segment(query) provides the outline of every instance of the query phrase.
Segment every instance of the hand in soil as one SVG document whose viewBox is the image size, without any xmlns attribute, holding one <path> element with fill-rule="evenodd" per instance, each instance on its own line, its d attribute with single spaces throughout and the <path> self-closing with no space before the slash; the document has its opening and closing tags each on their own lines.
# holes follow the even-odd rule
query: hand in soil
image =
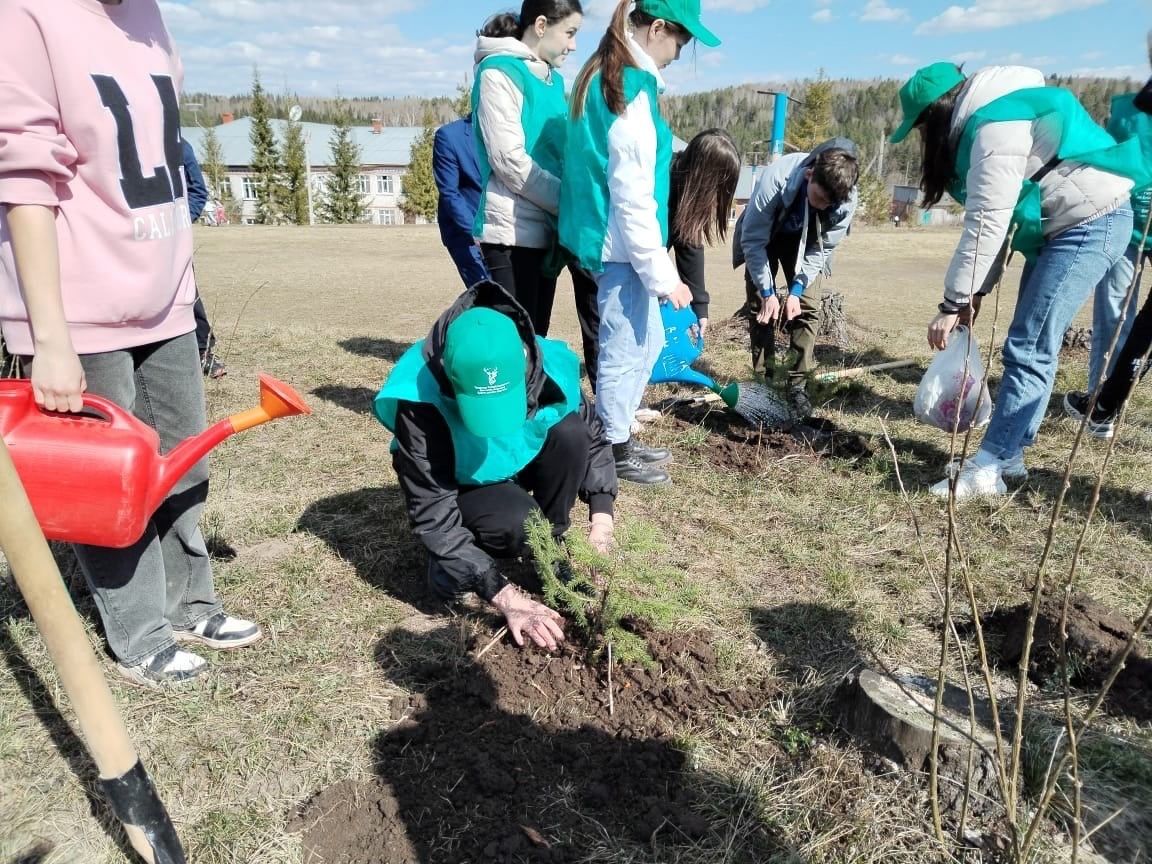
<svg viewBox="0 0 1152 864">
<path fill-rule="evenodd" d="M 523 636 L 527 635 L 536 645 L 549 651 L 555 651 L 559 643 L 565 641 L 562 627 L 563 619 L 561 615 L 548 607 L 524 595 L 513 585 L 509 584 L 492 599 L 492 604 L 504 615 L 509 632 L 516 644 L 521 647 L 525 644 Z"/>
</svg>

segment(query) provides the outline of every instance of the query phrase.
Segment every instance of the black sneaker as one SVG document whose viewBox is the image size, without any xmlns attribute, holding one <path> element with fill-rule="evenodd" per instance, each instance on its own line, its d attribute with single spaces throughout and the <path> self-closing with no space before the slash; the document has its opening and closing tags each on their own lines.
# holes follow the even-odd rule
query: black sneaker
<svg viewBox="0 0 1152 864">
<path fill-rule="evenodd" d="M 613 444 L 613 453 L 615 460 L 615 467 L 618 479 L 642 485 L 656 486 L 671 483 L 670 475 L 660 467 L 647 463 L 637 456 L 630 441 L 619 444 Z"/>
<path fill-rule="evenodd" d="M 631 450 L 634 456 L 644 462 L 650 465 L 659 467 L 669 464 L 673 458 L 672 454 L 669 450 L 662 448 L 656 448 L 648 447 L 633 440 L 631 443 Z"/>
<path fill-rule="evenodd" d="M 145 658 L 140 663 L 129 666 L 122 663 L 117 664 L 117 671 L 125 678 L 133 683 L 154 689 L 159 689 L 178 686 L 189 682 L 207 671 L 207 665 L 203 658 L 191 652 L 183 650 L 174 645 Z"/>
<path fill-rule="evenodd" d="M 226 367 L 215 355 L 210 349 L 202 357 L 202 367 L 204 375 L 212 379 L 218 379 L 224 377 L 227 373 Z"/>
<path fill-rule="evenodd" d="M 1093 437 L 1103 440 L 1114 438 L 1115 426 L 1115 421 L 1113 416 L 1102 413 L 1098 404 L 1087 422 L 1087 429 Z M 1063 404 L 1065 412 L 1068 416 L 1077 421 L 1083 421 L 1087 413 L 1090 400 L 1089 394 L 1082 391 L 1069 391 L 1064 398 Z"/>
<path fill-rule="evenodd" d="M 800 420 L 804 420 L 811 416 L 812 412 L 812 404 L 804 385 L 800 386 L 794 386 L 789 388 L 788 397 L 789 402 L 796 416 Z"/>
<path fill-rule="evenodd" d="M 175 637 L 178 642 L 198 643 L 214 649 L 226 650 L 248 646 L 260 640 L 263 636 L 261 628 L 253 622 L 233 617 L 221 611 L 211 616 L 188 630 L 174 630 Z"/>
</svg>

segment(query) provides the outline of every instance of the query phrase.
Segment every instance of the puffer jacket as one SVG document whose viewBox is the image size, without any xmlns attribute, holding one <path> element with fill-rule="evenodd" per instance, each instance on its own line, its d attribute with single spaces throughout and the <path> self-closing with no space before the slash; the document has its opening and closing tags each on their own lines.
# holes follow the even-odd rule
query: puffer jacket
<svg viewBox="0 0 1152 864">
<path fill-rule="evenodd" d="M 966 304 L 974 293 L 987 293 L 998 280 L 1013 216 L 1024 182 L 1036 176 L 1056 155 L 1060 141 L 1058 130 L 1042 118 L 1035 121 L 1010 121 L 986 123 L 973 138 L 971 162 L 966 181 L 967 192 L 963 233 L 945 278 L 945 298 L 952 303 Z M 1038 180 L 1046 238 L 1127 204 L 1132 183 L 1129 179 L 1069 160 L 1059 163 Z M 966 81 L 953 113 L 950 139 L 957 146 L 968 121 L 978 109 L 1014 91 L 1046 86 L 1042 72 L 1028 67 L 1003 66 L 982 69 Z"/>
<path fill-rule="evenodd" d="M 499 69 L 486 69 L 479 79 L 479 98 L 474 119 L 475 130 L 482 137 L 487 150 L 492 173 L 484 201 L 484 228 L 479 240 L 484 243 L 540 249 L 551 248 L 554 240 L 560 193 L 560 179 L 538 165 L 527 152 L 521 118 L 525 96 L 513 80 Z M 498 38 L 480 36 L 474 58 L 476 66 L 490 56 L 504 55 L 522 59 L 533 74 L 543 81 L 548 81 L 552 74 L 551 68 L 518 39 L 510 37 Z"/>
</svg>

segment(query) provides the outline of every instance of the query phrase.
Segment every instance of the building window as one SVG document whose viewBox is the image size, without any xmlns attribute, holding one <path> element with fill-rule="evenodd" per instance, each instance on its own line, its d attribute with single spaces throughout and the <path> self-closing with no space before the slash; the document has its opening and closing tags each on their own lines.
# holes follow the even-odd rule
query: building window
<svg viewBox="0 0 1152 864">
<path fill-rule="evenodd" d="M 381 224 L 386 225 L 396 225 L 396 211 L 392 209 L 385 209 L 381 211 Z"/>
<path fill-rule="evenodd" d="M 251 176 L 245 176 L 243 179 L 243 192 L 245 200 L 256 200 L 257 196 L 257 181 L 255 177 Z"/>
<path fill-rule="evenodd" d="M 357 182 L 357 191 L 362 195 L 367 195 L 371 193 L 370 178 L 368 175 L 358 175 Z"/>
<path fill-rule="evenodd" d="M 393 177 L 390 175 L 377 175 L 377 194 L 393 194 L 394 190 L 394 186 Z"/>
</svg>

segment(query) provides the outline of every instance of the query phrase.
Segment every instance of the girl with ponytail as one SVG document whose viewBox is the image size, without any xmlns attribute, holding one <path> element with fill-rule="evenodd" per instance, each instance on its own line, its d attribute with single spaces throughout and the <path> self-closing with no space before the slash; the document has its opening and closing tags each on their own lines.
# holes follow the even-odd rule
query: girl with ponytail
<svg viewBox="0 0 1152 864">
<path fill-rule="evenodd" d="M 613 445 L 618 478 L 649 485 L 666 484 L 670 477 L 662 467 L 672 459 L 668 451 L 643 447 L 631 440 L 630 428 L 664 339 L 658 303 L 667 300 L 679 309 L 692 303 L 692 293 L 680 278 L 667 250 L 669 237 L 668 210 L 673 135 L 660 114 L 658 98 L 664 86 L 660 70 L 676 60 L 693 37 L 713 48 L 720 42 L 700 21 L 700 0 L 635 0 L 621 0 L 597 49 L 578 76 L 572 97 L 568 129 L 568 146 L 560 198 L 560 241 L 595 278 L 600 319 L 596 409 Z"/>
</svg>

